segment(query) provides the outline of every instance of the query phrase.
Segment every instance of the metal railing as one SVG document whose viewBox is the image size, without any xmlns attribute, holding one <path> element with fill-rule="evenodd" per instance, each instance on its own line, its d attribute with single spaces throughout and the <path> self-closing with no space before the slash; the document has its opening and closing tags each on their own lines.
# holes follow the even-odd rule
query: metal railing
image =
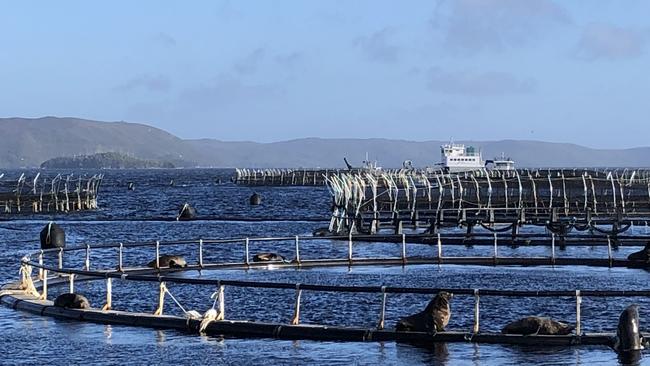
<svg viewBox="0 0 650 366">
<path fill-rule="evenodd" d="M 187 240 L 165 242 L 161 241 L 141 243 L 124 243 L 89 245 L 68 248 L 42 250 L 22 258 L 21 265 L 39 268 L 38 278 L 41 282 L 40 299 L 47 299 L 48 283 L 51 274 L 55 274 L 62 278 L 68 277 L 69 291 L 74 292 L 75 279 L 89 280 L 106 279 L 106 300 L 102 310 L 109 310 L 112 306 L 112 279 L 123 281 L 160 282 L 160 310 L 166 290 L 165 283 L 187 284 L 216 287 L 217 289 L 220 319 L 224 319 L 225 305 L 223 298 L 226 286 L 244 288 L 295 289 L 295 302 L 291 324 L 295 325 L 300 324 L 300 313 L 303 291 L 346 293 L 373 293 L 379 295 L 381 303 L 376 329 L 384 329 L 386 302 L 389 294 L 435 294 L 441 291 L 451 292 L 457 295 L 474 297 L 474 315 L 471 333 L 476 334 L 480 329 L 480 296 L 515 297 L 566 297 L 575 299 L 576 335 L 582 336 L 581 305 L 583 297 L 650 297 L 650 290 L 567 290 L 533 291 L 482 289 L 402 287 L 388 286 L 348 286 L 277 282 L 263 282 L 180 277 L 164 275 L 170 269 L 160 268 L 160 247 L 176 245 L 198 246 L 198 253 L 196 263 L 188 266 L 185 270 L 211 268 L 249 268 L 257 266 L 268 266 L 268 262 L 256 263 L 250 261 L 250 244 L 254 242 L 289 242 L 295 251 L 293 261 L 278 263 L 276 265 L 290 267 L 329 265 L 359 265 L 370 264 L 366 259 L 354 257 L 353 247 L 355 243 L 349 234 L 346 258 L 334 258 L 301 260 L 300 242 L 324 239 L 316 237 L 279 237 Z M 204 263 L 204 253 L 207 246 L 215 244 L 238 244 L 243 246 L 243 260 L 238 263 Z M 124 248 L 155 247 L 156 268 L 143 272 L 142 268 L 128 268 L 124 266 Z M 91 249 L 105 249 L 117 248 L 118 269 L 90 270 Z M 371 263 L 419 263 L 407 255 L 406 235 L 402 235 L 401 250 L 400 256 L 381 259 L 370 259 Z M 64 268 L 64 252 L 85 251 L 84 269 Z M 431 263 L 444 263 L 442 239 L 438 235 L 437 248 L 437 257 L 433 257 Z M 503 262 L 504 257 L 499 257 L 497 237 L 495 233 L 493 259 L 493 264 L 497 265 Z M 56 265 L 45 264 L 45 256 L 56 255 Z M 550 265 L 559 260 L 555 256 L 555 247 L 551 246 Z M 614 260 L 609 246 L 607 263 L 611 266 Z M 34 256 L 38 257 L 37 261 L 31 260 Z"/>
</svg>

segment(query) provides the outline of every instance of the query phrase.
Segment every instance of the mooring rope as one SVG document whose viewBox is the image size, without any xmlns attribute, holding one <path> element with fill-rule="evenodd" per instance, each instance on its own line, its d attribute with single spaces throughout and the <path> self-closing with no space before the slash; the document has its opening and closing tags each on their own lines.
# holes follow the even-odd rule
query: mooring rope
<svg viewBox="0 0 650 366">
<path fill-rule="evenodd" d="M 40 295 L 36 289 L 31 276 L 32 271 L 32 267 L 24 264 L 19 268 L 19 273 L 21 280 L 20 284 L 18 288 L 4 290 L 0 291 L 0 297 L 8 295 L 24 294 L 31 295 L 35 297 L 39 297 Z"/>
</svg>

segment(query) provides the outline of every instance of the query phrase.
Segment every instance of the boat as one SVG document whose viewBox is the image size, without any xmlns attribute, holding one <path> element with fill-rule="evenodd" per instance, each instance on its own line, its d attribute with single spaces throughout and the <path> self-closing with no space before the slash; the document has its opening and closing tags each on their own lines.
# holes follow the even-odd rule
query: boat
<svg viewBox="0 0 650 366">
<path fill-rule="evenodd" d="M 366 156 L 365 160 L 362 161 L 362 166 L 360 167 L 355 167 L 350 164 L 347 160 L 348 159 L 344 157 L 344 161 L 346 165 L 348 170 L 359 170 L 364 172 L 373 173 L 381 173 L 382 171 L 382 167 L 378 166 L 378 162 L 375 160 L 376 161 L 371 161 L 367 152 L 366 151 Z"/>
<path fill-rule="evenodd" d="M 505 171 L 515 171 L 515 162 L 510 158 L 505 156 L 505 153 L 502 152 L 501 156 L 492 160 L 486 160 L 486 166 L 491 164 L 490 169 L 494 170 Z"/>
<path fill-rule="evenodd" d="M 439 164 L 445 172 L 450 173 L 469 171 L 484 169 L 485 167 L 485 162 L 482 158 L 481 151 L 472 146 L 466 146 L 463 144 L 455 144 L 451 142 L 441 146 L 441 161 Z"/>
</svg>

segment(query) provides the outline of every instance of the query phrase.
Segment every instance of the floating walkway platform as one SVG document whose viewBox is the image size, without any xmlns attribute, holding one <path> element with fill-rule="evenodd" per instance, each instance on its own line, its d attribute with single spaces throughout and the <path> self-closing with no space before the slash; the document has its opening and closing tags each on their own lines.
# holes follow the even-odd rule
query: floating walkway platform
<svg viewBox="0 0 650 366">
<path fill-rule="evenodd" d="M 495 249 L 494 257 L 409 257 L 403 244 L 401 257 L 366 258 L 354 256 L 353 247 L 361 243 L 349 241 L 346 257 L 301 260 L 301 242 L 324 239 L 314 237 L 279 237 L 275 238 L 246 238 L 90 245 L 61 249 L 48 249 L 29 254 L 21 259 L 21 281 L 3 287 L 0 293 L 0 302 L 8 307 L 40 315 L 100 323 L 172 329 L 189 333 L 229 337 L 257 337 L 292 340 L 296 339 L 363 342 L 376 341 L 394 341 L 425 345 L 454 342 L 557 346 L 594 345 L 612 346 L 614 332 L 582 332 L 581 304 L 584 298 L 650 298 L 650 289 L 630 290 L 542 290 L 536 291 L 456 288 L 338 285 L 249 281 L 237 279 L 225 280 L 177 275 L 183 271 L 241 269 L 298 268 L 338 266 L 343 267 L 381 265 L 407 266 L 421 264 L 522 265 L 559 266 L 578 265 L 647 267 L 649 263 L 613 258 L 592 258 L 533 258 L 500 257 Z M 480 299 L 487 297 L 524 298 L 554 298 L 573 299 L 575 308 L 575 333 L 568 335 L 511 335 L 481 331 L 480 322 Z M 468 330 L 451 329 L 433 334 L 418 332 L 398 332 L 386 326 L 386 305 L 388 297 L 397 294 L 417 294 L 434 295 L 442 290 L 473 299 L 473 322 Z M 376 326 L 366 327 L 301 323 L 302 295 L 304 291 L 326 293 L 334 297 L 344 293 L 361 294 L 377 294 L 380 303 Z M 275 323 L 226 319 L 225 296 L 229 287 L 244 289 L 282 289 L 295 291 L 295 302 L 288 323 Z M 72 294 L 76 284 L 83 281 L 102 281 L 106 284 L 104 307 L 92 309 L 70 309 L 53 306 L 53 302 L 48 299 L 48 289 L 54 287 L 67 287 Z M 134 281 L 143 285 L 154 284 L 159 290 L 153 302 L 158 304 L 157 310 L 151 313 L 112 310 L 112 293 L 113 281 L 120 281 L 124 285 Z M 184 308 L 172 294 L 167 284 L 203 286 L 217 291 L 213 294 L 212 317 Z M 276 242 L 279 248 L 295 250 L 293 259 L 274 262 L 254 262 L 250 260 L 250 247 L 261 242 Z M 155 268 L 124 266 L 125 249 L 145 247 L 155 253 Z M 227 244 L 242 245 L 243 262 L 203 262 L 206 250 L 212 253 Z M 159 267 L 160 251 L 169 246 L 195 257 L 187 257 L 188 266 L 184 268 Z M 111 249 L 115 254 L 118 265 L 90 262 L 91 251 Z M 65 267 L 65 256 L 72 251 L 86 256 L 82 268 Z M 163 315 L 164 303 L 170 297 L 186 316 Z M 32 277 L 32 269 L 37 269 L 38 273 Z"/>
</svg>

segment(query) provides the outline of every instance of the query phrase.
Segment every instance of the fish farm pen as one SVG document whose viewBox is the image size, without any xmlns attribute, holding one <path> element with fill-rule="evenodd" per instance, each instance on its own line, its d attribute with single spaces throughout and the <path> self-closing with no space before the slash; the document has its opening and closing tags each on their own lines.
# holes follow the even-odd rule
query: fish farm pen
<svg viewBox="0 0 650 366">
<path fill-rule="evenodd" d="M 595 270 L 650 270 L 650 170 L 547 169 L 543 170 L 479 171 L 453 174 L 410 170 L 380 171 L 327 171 L 319 176 L 308 170 L 292 174 L 279 170 L 260 182 L 245 171 L 238 170 L 237 184 L 310 185 L 326 184 L 332 196 L 329 226 L 315 231 L 313 235 L 221 238 L 92 244 L 55 248 L 44 248 L 21 257 L 19 280 L 0 288 L 0 304 L 39 315 L 99 323 L 173 329 L 192 334 L 226 337 L 365 342 L 404 342 L 428 346 L 454 342 L 543 346 L 616 345 L 622 317 L 608 312 L 611 301 L 650 306 L 650 288 L 640 284 L 623 290 L 616 287 L 577 288 L 570 280 L 563 289 L 510 289 L 502 283 L 471 287 L 440 288 L 422 283 L 404 285 L 398 276 L 384 278 L 381 271 L 424 269 L 430 279 L 434 269 L 471 268 L 537 267 L 544 271 L 582 266 Z M 446 291 L 457 297 L 452 325 L 439 331 L 400 331 L 396 325 L 423 301 Z M 96 196 L 102 177 L 76 178 L 58 176 L 50 182 L 27 184 L 24 176 L 12 185 L 22 202 L 49 187 L 57 209 L 63 193 L 68 202 Z M 515 300 L 544 308 L 533 313 L 570 314 L 568 334 L 510 334 L 503 329 L 519 315 L 532 315 L 517 308 L 504 313 L 499 306 Z M 329 271 L 378 270 L 370 283 L 343 282 L 326 274 L 307 275 L 310 270 L 322 268 Z M 67 293 L 89 295 L 92 307 L 72 308 L 55 304 L 59 297 Z M 183 264 L 173 265 L 162 258 L 171 256 Z M 287 277 L 274 278 L 281 271 Z"/>
<path fill-rule="evenodd" d="M 237 337 L 257 337 L 338 341 L 397 341 L 427 344 L 438 342 L 464 342 L 537 345 L 613 345 L 615 323 L 607 330 L 585 331 L 585 323 L 591 321 L 581 316 L 586 299 L 613 298 L 637 299 L 650 297 L 650 290 L 620 291 L 616 290 L 526 291 L 467 288 L 430 288 L 420 287 L 339 285 L 219 279 L 206 275 L 211 271 L 271 270 L 325 267 L 340 267 L 433 264 L 448 263 L 498 266 L 529 262 L 527 258 L 487 257 L 455 257 L 424 255 L 409 256 L 404 245 L 395 247 L 395 253 L 369 257 L 356 254 L 365 243 L 349 240 L 345 251 L 327 258 L 314 258 L 309 252 L 310 242 L 323 242 L 323 237 L 291 237 L 247 238 L 87 245 L 42 250 L 24 256 L 21 260 L 20 280 L 1 289 L 0 301 L 7 306 L 41 315 L 101 323 L 175 329 L 190 333 Z M 574 310 L 574 332 L 564 335 L 529 335 L 503 334 L 493 330 L 497 324 L 491 324 L 485 331 L 481 315 L 485 311 L 494 311 L 481 304 L 491 298 L 519 298 L 554 299 Z M 397 331 L 390 326 L 402 313 L 398 307 L 388 308 L 392 298 L 406 295 L 419 296 L 435 294 L 444 290 L 465 298 L 463 327 L 434 333 Z M 342 296 L 369 296 L 376 300 L 364 302 L 363 312 L 364 325 L 304 323 L 303 319 L 306 304 L 303 299 L 310 293 L 325 294 L 333 304 Z M 255 300 L 255 296 L 268 296 L 272 294 L 283 304 L 294 304 L 288 309 L 284 305 L 273 318 L 286 320 L 273 322 L 241 318 L 241 305 L 230 307 L 234 296 L 241 304 Z M 95 283 L 93 289 L 102 305 L 87 309 L 73 309 L 52 305 L 51 292 L 74 293 L 75 289 L 89 282 Z M 257 262 L 251 259 L 256 247 L 272 242 L 279 253 L 291 259 L 272 262 Z M 171 250 L 186 257 L 188 265 L 183 268 L 162 267 L 159 254 Z M 612 259 L 596 262 L 593 258 L 575 257 L 565 261 L 556 260 L 554 266 L 574 265 L 611 266 Z M 208 261 L 225 246 L 240 248 L 239 258 Z M 151 312 L 129 308 L 130 302 L 150 295 Z M 616 258 L 613 263 L 633 267 L 639 264 L 626 259 Z M 189 298 L 179 296 L 185 286 L 193 286 Z M 147 249 L 151 256 L 143 256 L 135 249 Z M 123 291 L 130 285 L 138 287 L 136 291 Z M 142 264 L 152 259 L 153 269 Z M 239 313 L 236 318 L 229 320 L 230 313 Z M 115 296 L 132 296 L 131 300 Z M 552 262 L 546 261 L 536 265 L 546 265 Z M 590 307 L 599 306 L 595 301 Z"/>
<path fill-rule="evenodd" d="M 59 174 L 50 178 L 42 177 L 40 172 L 33 177 L 28 177 L 23 173 L 15 180 L 6 178 L 4 174 L 0 174 L 0 211 L 5 214 L 25 214 L 74 211 L 81 210 L 90 210 L 98 208 L 97 203 L 98 192 L 103 178 L 103 174 L 96 174 L 88 177 Z"/>
<path fill-rule="evenodd" d="M 544 227 L 549 234 L 555 234 L 562 243 L 568 243 L 572 238 L 591 240 L 596 238 L 570 234 L 588 232 L 617 243 L 623 233 L 633 226 L 646 226 L 650 218 L 650 172 L 645 170 L 610 170 L 548 169 L 544 170 L 486 171 L 451 174 L 374 174 L 370 173 L 344 174 L 327 178 L 327 184 L 332 196 L 332 211 L 330 227 L 320 235 L 352 232 L 380 237 L 387 230 L 392 234 L 400 234 L 407 228 L 431 236 L 452 229 L 467 245 L 481 238 L 473 229 L 480 228 L 492 235 L 508 236 L 512 243 L 527 244 L 537 241 L 540 234 L 524 234 L 522 229 L 528 226 Z"/>
</svg>

